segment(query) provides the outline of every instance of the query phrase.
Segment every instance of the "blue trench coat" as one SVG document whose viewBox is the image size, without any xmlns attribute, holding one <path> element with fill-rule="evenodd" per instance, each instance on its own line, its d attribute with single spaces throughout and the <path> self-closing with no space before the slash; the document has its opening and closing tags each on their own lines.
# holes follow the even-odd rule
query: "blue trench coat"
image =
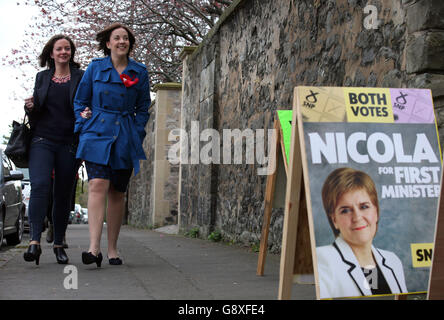
<svg viewBox="0 0 444 320">
<path fill-rule="evenodd" d="M 74 108 L 76 120 L 74 132 L 80 132 L 77 153 L 77 158 L 104 165 L 109 165 L 114 169 L 129 169 L 134 168 L 136 175 L 139 170 L 139 160 L 147 160 L 142 145 L 146 133 L 144 128 L 149 118 L 148 109 L 151 103 L 148 73 L 145 65 L 137 62 L 130 58 L 127 67 L 123 73 L 133 78 L 138 77 L 140 82 L 130 87 L 125 87 L 118 73 L 112 64 L 110 56 L 109 57 L 94 59 L 89 65 L 80 83 L 74 101 Z M 92 112 L 91 118 L 87 119 L 82 118 L 80 114 L 88 106 Z"/>
</svg>

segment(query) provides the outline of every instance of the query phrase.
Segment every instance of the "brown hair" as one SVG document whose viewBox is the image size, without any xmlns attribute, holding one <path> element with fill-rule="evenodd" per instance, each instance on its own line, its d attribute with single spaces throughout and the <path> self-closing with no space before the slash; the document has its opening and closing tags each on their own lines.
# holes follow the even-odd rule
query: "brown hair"
<svg viewBox="0 0 444 320">
<path fill-rule="evenodd" d="M 72 40 L 68 36 L 61 34 L 59 34 L 52 37 L 45 45 L 39 57 L 38 56 L 40 68 L 41 67 L 54 68 L 55 66 L 54 59 L 50 57 L 54 48 L 54 44 L 59 40 L 63 39 L 67 40 L 70 44 L 71 50 L 71 55 L 69 63 L 72 67 L 80 68 L 80 64 L 74 61 L 75 51 L 76 53 L 76 48 Z"/>
<path fill-rule="evenodd" d="M 135 43 L 135 37 L 133 33 L 130 28 L 120 23 L 114 23 L 98 33 L 96 36 L 96 39 L 99 43 L 99 50 L 101 50 L 104 52 L 105 56 L 109 56 L 111 53 L 110 49 L 107 48 L 106 43 L 110 40 L 111 34 L 115 29 L 122 28 L 126 30 L 128 34 L 129 42 L 130 42 L 129 49 L 127 56 L 129 56 L 129 55 L 132 50 Z"/>
<path fill-rule="evenodd" d="M 339 235 L 339 231 L 334 226 L 331 217 L 337 205 L 338 200 L 340 199 L 342 195 L 350 191 L 362 189 L 366 191 L 370 198 L 370 199 L 377 209 L 378 221 L 379 219 L 379 206 L 378 197 L 375 185 L 373 181 L 369 175 L 361 171 L 350 168 L 340 168 L 333 171 L 326 179 L 322 188 L 322 199 L 324 208 L 331 227 L 336 237 Z"/>
</svg>

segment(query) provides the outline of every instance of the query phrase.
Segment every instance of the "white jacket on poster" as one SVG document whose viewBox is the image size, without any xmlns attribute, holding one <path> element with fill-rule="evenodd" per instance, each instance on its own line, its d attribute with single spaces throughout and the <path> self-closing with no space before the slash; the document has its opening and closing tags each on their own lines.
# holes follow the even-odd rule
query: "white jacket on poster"
<svg viewBox="0 0 444 320">
<path fill-rule="evenodd" d="M 321 299 L 343 297 L 350 297 L 367 296 L 372 295 L 370 286 L 350 246 L 339 236 L 335 242 L 331 245 L 316 248 L 318 272 Z M 402 263 L 394 253 L 376 248 L 372 246 L 373 255 L 393 294 L 404 293 L 408 292 L 406 287 L 404 273 Z"/>
</svg>

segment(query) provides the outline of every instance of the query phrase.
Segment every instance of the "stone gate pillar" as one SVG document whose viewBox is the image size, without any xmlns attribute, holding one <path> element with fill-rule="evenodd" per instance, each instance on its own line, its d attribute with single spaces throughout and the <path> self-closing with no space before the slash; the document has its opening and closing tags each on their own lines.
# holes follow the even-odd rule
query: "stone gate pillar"
<svg viewBox="0 0 444 320">
<path fill-rule="evenodd" d="M 182 85 L 179 83 L 165 83 L 156 85 L 153 89 L 156 94 L 156 99 L 155 108 L 156 118 L 154 126 L 155 141 L 154 152 L 153 187 L 153 216 L 152 226 L 159 227 L 166 225 L 177 224 L 177 217 L 178 209 L 177 205 L 179 173 L 179 164 L 171 164 L 168 160 L 168 150 L 176 141 L 168 141 L 169 132 L 181 126 L 179 124 L 180 118 L 181 96 Z"/>
</svg>

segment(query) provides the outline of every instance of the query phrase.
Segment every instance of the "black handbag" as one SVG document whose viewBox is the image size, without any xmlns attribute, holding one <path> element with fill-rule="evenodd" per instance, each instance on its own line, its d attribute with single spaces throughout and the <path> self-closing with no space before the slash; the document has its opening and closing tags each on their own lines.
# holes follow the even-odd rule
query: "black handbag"
<svg viewBox="0 0 444 320">
<path fill-rule="evenodd" d="M 26 122 L 27 115 L 26 113 L 22 123 L 17 122 L 13 121 L 11 134 L 6 148 L 4 152 L 8 157 L 17 167 L 22 168 L 28 168 L 29 153 L 29 149 L 31 134 L 29 126 L 29 122 L 30 121 Z"/>
</svg>

